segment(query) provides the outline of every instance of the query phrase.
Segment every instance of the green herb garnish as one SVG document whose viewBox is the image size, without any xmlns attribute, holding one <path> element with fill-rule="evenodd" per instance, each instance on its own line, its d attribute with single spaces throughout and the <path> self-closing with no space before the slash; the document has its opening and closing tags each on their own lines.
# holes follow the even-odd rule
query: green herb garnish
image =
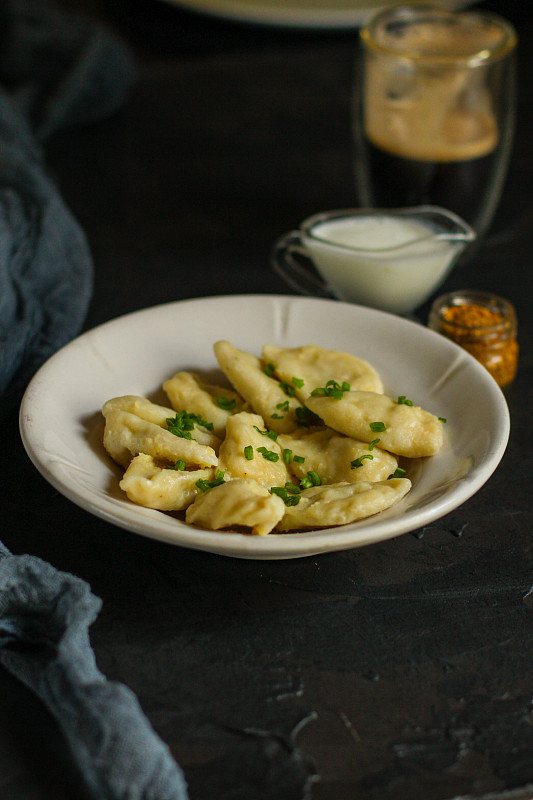
<svg viewBox="0 0 533 800">
<path fill-rule="evenodd" d="M 215 474 L 215 478 L 212 482 L 204 479 L 200 479 L 196 481 L 196 485 L 202 492 L 206 492 L 208 490 L 224 483 L 224 473 L 225 471 L 217 469 Z"/>
<path fill-rule="evenodd" d="M 295 455 L 293 457 L 293 461 L 297 463 L 302 464 L 305 462 L 305 456 Z"/>
<path fill-rule="evenodd" d="M 267 376 L 271 377 L 273 374 L 275 370 L 275 366 L 271 363 L 267 363 L 264 368 L 264 372 Z"/>
<path fill-rule="evenodd" d="M 218 405 L 221 409 L 229 411 L 234 410 L 236 406 L 236 400 L 234 399 L 226 398 L 222 396 L 217 396 L 216 399 Z"/>
<path fill-rule="evenodd" d="M 284 448 L 282 453 L 282 457 L 285 464 L 290 464 L 291 459 L 293 450 L 286 448 Z"/>
<path fill-rule="evenodd" d="M 300 501 L 300 489 L 292 483 L 286 483 L 284 487 L 270 487 L 270 493 L 279 496 L 284 502 L 286 506 L 296 506 Z"/>
<path fill-rule="evenodd" d="M 392 474 L 388 476 L 388 479 L 395 478 L 400 478 L 405 476 L 406 472 L 406 470 L 399 467 Z"/>
<path fill-rule="evenodd" d="M 382 432 L 386 431 L 386 426 L 384 422 L 380 421 L 375 421 L 377 422 L 371 422 L 369 426 L 373 433 L 374 432 Z"/>
<path fill-rule="evenodd" d="M 164 468 L 178 471 L 182 471 L 185 470 L 186 465 L 185 461 L 181 460 L 177 460 L 174 465 L 168 465 Z"/>
<path fill-rule="evenodd" d="M 344 392 L 350 391 L 350 385 L 345 381 L 341 384 L 334 380 L 328 380 L 324 387 L 317 387 L 311 392 L 311 396 L 327 396 L 336 399 L 342 399 Z"/>
<path fill-rule="evenodd" d="M 247 461 L 248 460 L 253 460 L 254 456 L 253 451 L 253 447 L 250 445 L 244 447 L 244 455 Z"/>
<path fill-rule="evenodd" d="M 276 408 L 283 411 L 288 411 L 289 409 L 289 402 L 287 399 L 286 401 L 276 404 Z"/>
<path fill-rule="evenodd" d="M 253 425 L 254 429 L 260 434 L 269 438 L 273 441 L 277 441 L 278 435 L 276 432 L 269 430 L 262 430 L 257 426 Z"/>
<path fill-rule="evenodd" d="M 194 429 L 195 424 L 199 425 L 209 430 L 213 430 L 213 423 L 208 422 L 198 415 L 183 410 L 175 414 L 174 418 L 167 418 L 166 422 L 169 432 L 181 438 L 190 439 L 192 438 L 190 431 Z"/>
<path fill-rule="evenodd" d="M 279 459 L 279 454 L 273 451 L 269 450 L 265 447 L 260 447 L 256 450 L 267 460 L 273 462 L 277 462 Z"/>
<path fill-rule="evenodd" d="M 447 421 L 447 419 L 442 417 L 438 417 L 438 419 L 441 423 L 445 424 Z"/>
<path fill-rule="evenodd" d="M 303 490 L 309 488 L 312 486 L 318 486 L 322 484 L 321 480 L 319 476 L 316 471 L 308 471 L 306 476 L 300 480 L 300 485 Z"/>
<path fill-rule="evenodd" d="M 364 459 L 368 459 L 373 460 L 373 455 L 369 453 L 368 454 L 364 454 L 357 458 L 352 461 L 351 461 L 350 465 L 352 469 L 360 467 L 364 466 L 363 465 L 363 463 L 362 463 Z"/>
<path fill-rule="evenodd" d="M 412 407 L 414 403 L 410 400 L 405 397 L 407 396 L 402 395 L 400 396 L 399 396 L 397 400 L 397 404 L 401 405 L 402 404 Z"/>
<path fill-rule="evenodd" d="M 379 440 L 381 439 L 377 438 L 373 440 L 368 444 L 367 449 L 370 451 L 372 451 L 376 445 L 381 441 Z"/>
<path fill-rule="evenodd" d="M 291 379 L 292 384 L 296 387 L 301 389 L 304 385 L 304 379 L 298 378 L 293 376 Z"/>
<path fill-rule="evenodd" d="M 280 387 L 284 390 L 285 394 L 292 398 L 295 394 L 295 390 L 293 386 L 282 380 L 281 382 L 280 380 Z"/>
</svg>

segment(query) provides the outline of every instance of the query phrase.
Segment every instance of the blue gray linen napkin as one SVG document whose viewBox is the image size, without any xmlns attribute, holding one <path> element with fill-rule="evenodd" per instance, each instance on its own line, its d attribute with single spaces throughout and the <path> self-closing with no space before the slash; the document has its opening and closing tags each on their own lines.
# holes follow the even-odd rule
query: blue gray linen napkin
<svg viewBox="0 0 533 800">
<path fill-rule="evenodd" d="M 0 7 L 0 414 L 12 410 L 31 376 L 47 357 L 78 333 L 84 321 L 92 289 L 92 261 L 85 235 L 67 208 L 46 170 L 43 145 L 55 131 L 95 120 L 113 112 L 124 101 L 134 72 L 127 49 L 106 31 L 86 21 L 59 13 L 43 0 L 2 0 Z M 183 774 L 146 719 L 134 694 L 126 686 L 106 680 L 97 668 L 87 632 L 102 604 L 84 581 L 29 555 L 13 555 L 0 541 L 0 663 L 35 692 L 57 718 L 90 790 L 98 800 L 186 800 L 187 792 Z"/>
<path fill-rule="evenodd" d="M 13 556 L 0 542 L 0 662 L 39 696 L 57 718 L 86 781 L 95 798 L 105 800 L 186 800 L 187 792 L 183 776 L 167 748 L 156 735 L 144 715 L 134 694 L 124 685 L 107 680 L 98 670 L 89 640 L 88 628 L 99 612 L 101 601 L 91 592 L 87 583 L 68 573 L 60 572 L 44 561 L 29 555 Z"/>
<path fill-rule="evenodd" d="M 44 0 L 3 0 L 0 4 L 0 393 L 3 411 L 15 405 L 29 379 L 45 359 L 79 332 L 85 317 L 92 290 L 92 260 L 84 233 L 65 205 L 45 166 L 43 145 L 53 133 L 87 123 L 110 114 L 123 103 L 131 83 L 133 69 L 128 50 L 105 30 L 87 21 L 60 13 Z"/>
</svg>

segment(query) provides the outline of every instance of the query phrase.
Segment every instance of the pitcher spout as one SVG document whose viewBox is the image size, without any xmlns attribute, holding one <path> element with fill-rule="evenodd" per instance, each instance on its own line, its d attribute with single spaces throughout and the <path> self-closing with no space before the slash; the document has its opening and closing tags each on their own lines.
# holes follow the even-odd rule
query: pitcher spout
<svg viewBox="0 0 533 800">
<path fill-rule="evenodd" d="M 426 205 L 410 208 L 398 209 L 397 213 L 414 219 L 418 219 L 433 228 L 435 232 L 435 237 L 440 241 L 449 241 L 469 243 L 473 242 L 476 238 L 476 233 L 471 226 L 455 213 L 447 209 L 437 206 Z"/>
</svg>

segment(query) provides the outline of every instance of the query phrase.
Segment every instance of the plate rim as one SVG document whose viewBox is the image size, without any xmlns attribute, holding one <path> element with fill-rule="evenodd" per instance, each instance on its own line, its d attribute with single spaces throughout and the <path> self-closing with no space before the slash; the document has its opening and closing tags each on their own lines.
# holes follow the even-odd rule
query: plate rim
<svg viewBox="0 0 533 800">
<path fill-rule="evenodd" d="M 245 0 L 225 0 L 223 5 L 214 0 L 161 0 L 167 4 L 216 18 L 260 26 L 285 28 L 302 31 L 334 31 L 344 32 L 355 30 L 363 25 L 374 15 L 378 13 L 386 6 L 393 4 L 393 0 L 386 2 L 354 4 L 349 7 L 333 8 L 325 1 L 321 8 L 302 9 L 294 6 L 273 8 L 264 2 L 259 5 L 251 5 Z M 448 5 L 455 9 L 471 4 L 471 0 L 449 0 Z"/>
</svg>

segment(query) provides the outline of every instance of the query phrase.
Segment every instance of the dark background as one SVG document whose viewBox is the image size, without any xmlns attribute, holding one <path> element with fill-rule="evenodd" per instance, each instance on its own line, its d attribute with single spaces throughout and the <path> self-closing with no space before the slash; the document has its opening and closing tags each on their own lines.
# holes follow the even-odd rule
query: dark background
<svg viewBox="0 0 533 800">
<path fill-rule="evenodd" d="M 359 550 L 285 562 L 245 562 L 172 547 L 115 528 L 72 505 L 42 479 L 21 448 L 15 414 L 1 421 L 1 538 L 14 553 L 31 552 L 87 580 L 104 605 L 90 632 L 99 668 L 110 678 L 124 682 L 136 693 L 150 721 L 184 769 L 192 800 L 442 800 L 469 796 L 523 799 L 533 797 L 533 682 L 531 498 L 531 271 L 533 156 L 532 25 L 526 3 L 491 4 L 516 24 L 520 38 L 518 123 L 515 147 L 503 198 L 489 236 L 472 262 L 452 273 L 443 289 L 481 288 L 509 297 L 517 309 L 521 350 L 518 378 L 506 393 L 511 413 L 512 436 L 502 463 L 486 485 L 460 509 L 422 530 Z M 105 22 L 131 45 L 138 64 L 138 79 L 126 106 L 112 119 L 54 137 L 47 149 L 47 162 L 67 203 L 88 235 L 95 266 L 95 289 L 86 328 L 139 308 L 179 299 L 225 293 L 288 292 L 268 266 L 272 242 L 315 211 L 355 205 L 350 134 L 350 98 L 357 33 L 310 33 L 270 30 L 204 18 L 155 0 L 63 2 L 62 6 Z M 38 700 L 4 670 L 0 674 L 0 797 L 12 800 L 85 800 L 85 793 L 56 724 Z"/>
</svg>

